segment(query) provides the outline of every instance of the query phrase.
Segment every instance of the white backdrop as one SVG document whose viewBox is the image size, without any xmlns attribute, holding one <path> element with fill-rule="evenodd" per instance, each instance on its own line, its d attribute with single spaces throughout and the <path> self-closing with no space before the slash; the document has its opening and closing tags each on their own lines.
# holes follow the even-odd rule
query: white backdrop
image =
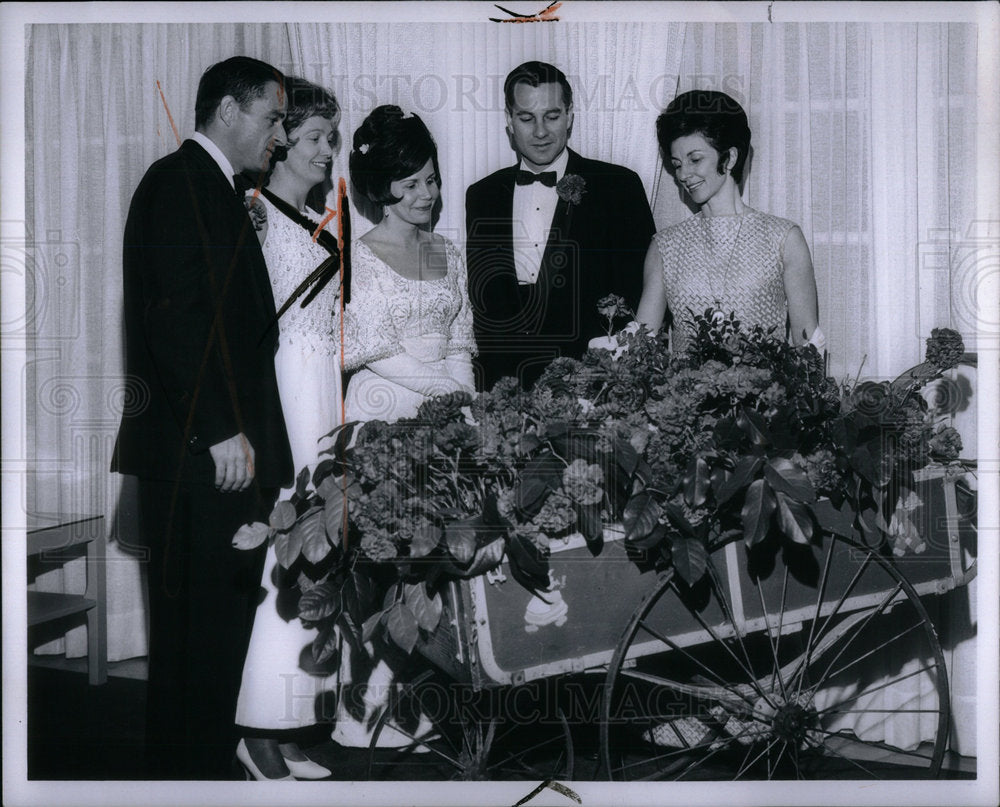
<svg viewBox="0 0 1000 807">
<path fill-rule="evenodd" d="M 815 259 L 822 327 L 828 335 L 832 371 L 878 377 L 893 376 L 919 361 L 931 327 L 953 326 L 975 350 L 975 265 L 966 259 L 978 249 L 977 183 L 985 170 L 975 128 L 986 91 L 976 57 L 984 34 L 971 24 L 915 23 L 682 23 L 656 19 L 654 4 L 646 21 L 533 25 L 474 23 L 63 24 L 29 26 L 26 68 L 27 226 L 39 246 L 30 302 L 29 372 L 25 380 L 29 451 L 36 473 L 27 508 L 39 514 L 86 510 L 106 513 L 109 525 L 109 655 L 114 660 L 146 653 L 140 565 L 127 549 L 135 533 L 132 501 L 107 469 L 122 404 L 121 235 L 129 200 L 146 167 L 192 131 L 196 81 L 207 66 L 236 53 L 254 56 L 333 89 L 345 108 L 340 134 L 345 144 L 368 111 L 379 103 L 397 103 L 422 115 L 438 141 L 444 186 L 439 232 L 462 242 L 465 187 L 513 160 L 503 129 L 502 82 L 509 69 L 529 58 L 551 61 L 567 72 L 576 91 L 576 120 L 570 146 L 587 156 L 622 163 L 640 173 L 660 227 L 689 214 L 662 170 L 652 127 L 657 113 L 677 92 L 699 87 L 725 90 L 745 105 L 754 135 L 754 156 L 744 195 L 750 205 L 800 222 Z M 82 590 L 82 571 L 71 564 L 66 573 L 50 573 L 38 586 Z M 82 627 L 64 642 L 68 655 L 86 653 Z M 334 163 L 334 175 L 347 176 L 346 147 Z M 47 649 L 63 653 L 62 640 Z"/>
</svg>

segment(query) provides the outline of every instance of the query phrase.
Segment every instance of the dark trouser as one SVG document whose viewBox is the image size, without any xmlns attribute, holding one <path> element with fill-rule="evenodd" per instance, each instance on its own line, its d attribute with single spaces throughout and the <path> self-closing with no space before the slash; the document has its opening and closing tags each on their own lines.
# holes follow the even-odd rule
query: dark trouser
<svg viewBox="0 0 1000 807">
<path fill-rule="evenodd" d="M 148 568 L 149 616 L 149 670 L 147 704 L 147 775 L 152 779 L 228 779 L 238 736 L 234 723 L 236 701 L 259 592 L 266 547 L 249 552 L 231 547 L 232 538 L 242 523 L 266 519 L 277 492 L 263 494 L 254 488 L 242 493 L 220 493 L 212 487 L 139 479 L 140 522 L 143 539 L 150 551 Z"/>
</svg>

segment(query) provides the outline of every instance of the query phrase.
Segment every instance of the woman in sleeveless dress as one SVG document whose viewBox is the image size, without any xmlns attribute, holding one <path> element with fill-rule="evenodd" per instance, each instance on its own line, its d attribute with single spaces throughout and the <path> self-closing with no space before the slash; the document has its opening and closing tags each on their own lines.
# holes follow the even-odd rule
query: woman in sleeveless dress
<svg viewBox="0 0 1000 807">
<path fill-rule="evenodd" d="M 464 261 L 452 242 L 431 231 L 434 210 L 441 194 L 436 144 L 420 117 L 394 106 L 380 106 L 373 110 L 354 134 L 350 165 L 351 180 L 359 195 L 355 201 L 377 224 L 352 244 L 352 296 L 345 312 L 344 344 L 345 368 L 355 371 L 348 384 L 345 402 L 346 421 L 392 421 L 415 416 L 421 403 L 434 395 L 474 389 L 471 356 L 476 352 Z M 394 676 L 384 660 L 379 660 L 367 679 L 358 711 L 364 711 L 360 722 L 352 719 L 342 700 L 338 706 L 337 723 L 331 736 L 342 746 L 368 746 L 370 730 L 388 696 Z M 410 741 L 391 726 L 380 734 L 380 744 L 399 745 Z M 349 650 L 340 670 L 347 676 Z M 417 728 L 418 736 L 428 725 Z"/>
<path fill-rule="evenodd" d="M 299 666 L 300 653 L 311 645 L 317 629 L 306 629 L 296 615 L 279 612 L 277 581 L 282 573 L 272 545 L 268 552 L 262 583 L 264 597 L 257 610 L 244 670 L 235 719 L 245 735 L 237 748 L 237 758 L 255 779 L 315 779 L 330 776 L 330 771 L 307 758 L 294 741 L 302 729 L 320 723 L 317 706 L 334 685 L 326 676 L 309 674 Z M 331 254 L 310 236 L 324 216 L 305 205 L 308 192 L 325 181 L 338 146 L 339 105 L 331 93 L 302 79 L 286 77 L 287 116 L 283 122 L 288 143 L 275 151 L 265 191 L 247 199 L 261 239 L 276 304 L 280 307 L 311 272 Z M 317 465 L 322 438 L 340 423 L 342 402 L 339 339 L 339 276 L 334 276 L 305 308 L 293 303 L 278 321 L 279 345 L 275 358 L 277 382 L 296 471 Z M 289 499 L 295 488 L 282 489 L 279 499 Z"/>
<path fill-rule="evenodd" d="M 656 233 L 647 254 L 644 272 L 644 287 L 636 319 L 655 331 L 663 325 L 668 310 L 671 316 L 671 347 L 678 352 L 687 346 L 689 317 L 712 307 L 726 314 L 734 312 L 745 328 L 760 325 L 801 345 L 811 341 L 822 349 L 824 341 L 818 326 L 816 285 L 808 246 L 799 227 L 792 222 L 751 208 L 743 202 L 739 189 L 750 146 L 750 130 L 745 112 L 735 100 L 718 91 L 696 90 L 677 96 L 657 119 L 657 137 L 667 170 L 699 210 L 696 215 Z"/>
</svg>

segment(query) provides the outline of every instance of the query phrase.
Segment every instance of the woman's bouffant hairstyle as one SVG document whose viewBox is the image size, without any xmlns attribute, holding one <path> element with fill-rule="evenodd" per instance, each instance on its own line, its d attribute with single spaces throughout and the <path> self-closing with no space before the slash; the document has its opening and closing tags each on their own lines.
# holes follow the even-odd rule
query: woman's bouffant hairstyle
<svg viewBox="0 0 1000 807">
<path fill-rule="evenodd" d="M 734 147 L 738 150 L 736 160 L 730 171 L 736 184 L 742 183 L 743 173 L 750 147 L 751 133 L 746 114 L 740 105 L 725 93 L 709 90 L 693 90 L 677 96 L 658 117 L 656 123 L 657 138 L 666 169 L 671 176 L 675 176 L 675 170 L 671 162 L 670 151 L 671 144 L 678 138 L 694 134 L 701 134 L 720 154 L 717 170 L 722 173 L 730 148 Z"/>
<path fill-rule="evenodd" d="M 285 78 L 284 89 L 286 96 L 286 116 L 283 121 L 283 128 L 289 141 L 287 146 L 283 145 L 275 147 L 271 165 L 286 159 L 288 150 L 296 144 L 291 139 L 292 132 L 308 119 L 315 116 L 332 120 L 334 129 L 340 124 L 341 109 L 337 100 L 333 93 L 300 77 L 289 76 Z"/>
<path fill-rule="evenodd" d="M 384 105 L 376 108 L 367 116 L 353 136 L 353 146 L 349 159 L 349 169 L 352 182 L 359 193 L 375 205 L 393 205 L 401 200 L 390 193 L 390 183 L 415 174 L 431 159 L 440 186 L 440 176 L 436 144 L 426 126 L 418 115 L 404 112 L 396 105 Z"/>
</svg>

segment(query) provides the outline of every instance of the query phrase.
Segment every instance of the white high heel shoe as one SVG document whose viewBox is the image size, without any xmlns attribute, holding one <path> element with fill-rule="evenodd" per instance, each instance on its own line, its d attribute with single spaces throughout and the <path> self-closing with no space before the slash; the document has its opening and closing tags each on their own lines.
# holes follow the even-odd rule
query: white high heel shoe
<svg viewBox="0 0 1000 807">
<path fill-rule="evenodd" d="M 317 763 L 309 759 L 301 760 L 290 759 L 283 755 L 283 759 L 291 774 L 295 779 L 302 780 L 318 780 L 327 778 L 332 775 L 332 771 Z"/>
</svg>

